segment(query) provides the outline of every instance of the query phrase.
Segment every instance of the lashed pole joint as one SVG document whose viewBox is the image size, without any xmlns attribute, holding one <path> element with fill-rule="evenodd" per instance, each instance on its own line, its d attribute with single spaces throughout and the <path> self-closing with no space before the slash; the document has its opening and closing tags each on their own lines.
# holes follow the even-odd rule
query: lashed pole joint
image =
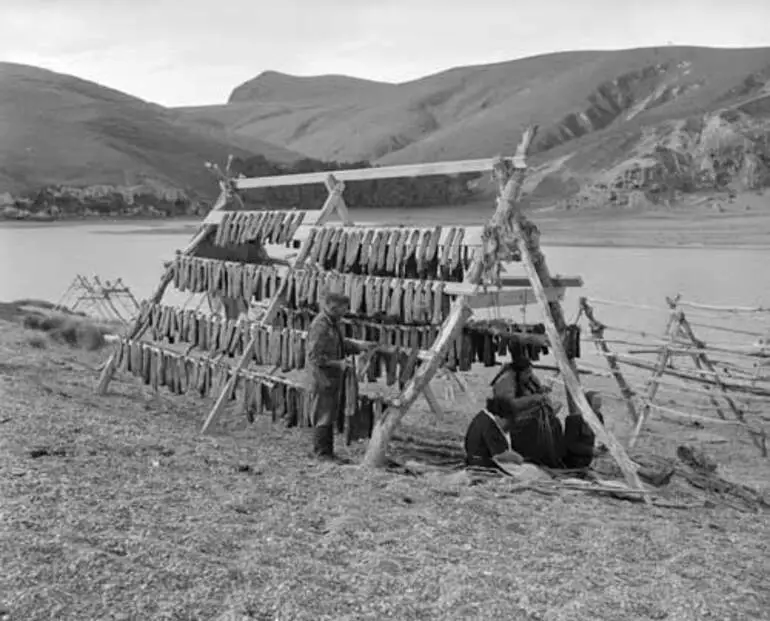
<svg viewBox="0 0 770 621">
<path fill-rule="evenodd" d="M 229 155 L 224 172 L 216 163 L 206 162 L 205 167 L 215 175 L 221 189 L 220 200 L 227 202 L 228 198 L 236 201 L 241 209 L 245 209 L 245 204 L 241 197 L 237 186 L 236 177 L 232 175 L 231 171 L 232 165 L 234 159 L 232 155 Z"/>
</svg>

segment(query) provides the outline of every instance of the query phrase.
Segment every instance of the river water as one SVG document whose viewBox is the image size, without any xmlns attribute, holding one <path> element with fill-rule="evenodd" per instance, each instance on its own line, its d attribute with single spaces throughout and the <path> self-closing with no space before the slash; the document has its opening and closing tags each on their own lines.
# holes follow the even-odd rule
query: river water
<svg viewBox="0 0 770 621">
<path fill-rule="evenodd" d="M 570 290 L 564 303 L 568 320 L 576 314 L 579 296 L 659 307 L 661 312 L 601 304 L 596 305 L 597 316 L 608 324 L 626 326 L 661 333 L 665 322 L 665 297 L 680 293 L 688 300 L 720 305 L 770 306 L 770 249 L 653 248 L 544 246 L 552 274 L 583 276 L 584 288 Z M 184 247 L 191 237 L 191 223 L 139 223 L 135 222 L 57 223 L 49 225 L 5 225 L 0 227 L 0 300 L 9 301 L 26 297 L 57 301 L 76 274 L 97 275 L 109 281 L 120 276 L 140 300 L 149 295 L 157 285 L 162 272 L 162 261 L 172 258 L 175 250 Z M 516 319 L 534 319 L 538 314 L 531 308 L 504 309 Z M 728 324 L 739 325 L 746 322 L 746 317 L 725 318 Z M 510 274 L 521 274 L 521 266 L 509 265 Z M 719 340 L 735 338 L 724 334 Z"/>
</svg>

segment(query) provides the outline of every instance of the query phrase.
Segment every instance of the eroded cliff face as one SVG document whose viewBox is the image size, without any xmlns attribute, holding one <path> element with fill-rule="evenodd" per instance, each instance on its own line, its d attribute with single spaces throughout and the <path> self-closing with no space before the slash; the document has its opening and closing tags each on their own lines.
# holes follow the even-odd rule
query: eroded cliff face
<svg viewBox="0 0 770 621">
<path fill-rule="evenodd" d="M 590 133 L 608 128 L 614 123 L 628 122 L 642 114 L 681 99 L 699 89 L 704 84 L 703 80 L 690 76 L 690 62 L 680 62 L 649 65 L 601 83 L 588 97 L 584 108 L 567 114 L 552 126 L 543 128 L 538 139 L 538 149 L 545 150 L 553 148 Z"/>
<path fill-rule="evenodd" d="M 638 204 L 641 199 L 656 204 L 677 202 L 683 194 L 706 191 L 742 191 L 759 190 L 770 185 L 770 123 L 768 119 L 751 116 L 737 109 L 730 109 L 718 113 L 690 118 L 644 129 L 633 148 L 619 156 L 615 165 L 596 173 L 583 184 L 580 191 L 566 202 L 572 206 L 583 206 L 587 203 L 626 205 Z"/>
<path fill-rule="evenodd" d="M 571 187 L 570 195 L 558 197 L 564 206 L 577 207 L 674 203 L 687 193 L 709 191 L 757 191 L 770 185 L 770 70 L 750 76 L 729 98 L 734 98 L 739 90 L 742 102 L 713 112 L 687 115 L 679 119 L 646 124 L 590 138 L 590 144 L 577 143 L 574 150 L 546 175 L 535 193 L 545 197 L 549 187 L 560 188 Z M 561 125 L 547 133 L 546 141 L 568 140 L 569 131 L 576 137 L 578 132 L 597 131 L 596 119 L 610 124 L 616 120 L 660 104 L 665 98 L 678 96 L 672 91 L 657 87 L 653 97 L 645 97 L 643 101 L 634 101 L 626 87 L 634 82 L 630 79 L 607 86 L 601 99 L 597 96 L 593 101 L 601 104 L 580 116 L 583 124 Z M 654 76 L 651 70 L 635 75 L 637 85 Z M 677 92 L 682 95 L 684 87 L 680 84 Z M 600 118 L 599 107 L 606 116 Z"/>
<path fill-rule="evenodd" d="M 689 62 L 650 65 L 601 84 L 589 97 L 586 108 L 568 114 L 557 123 L 542 130 L 536 145 L 541 152 L 553 150 L 560 163 L 545 176 L 533 193 L 546 200 L 551 187 L 552 197 L 571 207 L 673 203 L 690 192 L 760 190 L 770 184 L 770 64 L 749 74 L 735 86 L 726 90 L 718 89 L 693 70 Z"/>
</svg>

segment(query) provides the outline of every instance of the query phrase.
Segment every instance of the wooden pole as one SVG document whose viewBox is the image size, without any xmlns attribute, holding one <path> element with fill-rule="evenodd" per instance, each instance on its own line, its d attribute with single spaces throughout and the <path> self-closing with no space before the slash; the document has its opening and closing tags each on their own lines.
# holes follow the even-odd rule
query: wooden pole
<svg viewBox="0 0 770 621">
<path fill-rule="evenodd" d="M 606 360 L 611 373 L 619 388 L 628 412 L 633 422 L 638 420 L 639 416 L 633 400 L 634 392 L 630 387 L 625 378 L 615 358 L 605 355 Z M 592 338 L 597 348 L 603 354 L 610 354 L 611 352 L 604 338 L 604 334 L 605 326 L 595 318 L 594 311 L 588 302 L 587 297 L 580 297 L 580 308 L 585 315 L 589 322 Z"/>
<path fill-rule="evenodd" d="M 423 363 L 405 387 L 401 395 L 376 423 L 363 460 L 364 467 L 381 467 L 387 463 L 386 453 L 391 437 L 402 419 L 442 365 L 449 346 L 460 333 L 472 312 L 468 307 L 468 296 L 463 295 L 456 297 L 451 311 L 430 351 L 432 355 L 428 363 Z M 503 223 L 509 220 L 521 193 L 521 189 L 526 173 L 525 157 L 538 127 L 531 127 L 524 132 L 515 157 L 516 167 L 512 170 L 502 161 L 495 171 L 505 175 L 505 183 L 501 183 L 495 212 L 485 230 L 482 251 L 477 253 L 471 266 L 466 274 L 465 281 L 474 285 L 474 292 L 480 290 L 484 275 L 499 265 L 499 254 L 508 248 L 500 248 L 499 231 Z"/>
<path fill-rule="evenodd" d="M 234 389 L 238 379 L 239 374 L 243 369 L 251 358 L 257 342 L 257 338 L 255 334 L 251 338 L 245 348 L 243 353 L 232 372 L 231 376 L 220 393 L 212 409 L 205 420 L 201 429 L 201 434 L 205 434 L 211 424 L 221 413 Z"/>
</svg>

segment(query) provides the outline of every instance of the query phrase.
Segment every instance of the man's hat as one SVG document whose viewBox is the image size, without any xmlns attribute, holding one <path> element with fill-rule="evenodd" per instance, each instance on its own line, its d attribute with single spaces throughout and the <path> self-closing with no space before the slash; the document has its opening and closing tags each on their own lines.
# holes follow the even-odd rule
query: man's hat
<svg viewBox="0 0 770 621">
<path fill-rule="evenodd" d="M 324 297 L 324 303 L 331 305 L 350 305 L 350 298 L 343 294 L 336 291 L 327 291 Z"/>
</svg>

